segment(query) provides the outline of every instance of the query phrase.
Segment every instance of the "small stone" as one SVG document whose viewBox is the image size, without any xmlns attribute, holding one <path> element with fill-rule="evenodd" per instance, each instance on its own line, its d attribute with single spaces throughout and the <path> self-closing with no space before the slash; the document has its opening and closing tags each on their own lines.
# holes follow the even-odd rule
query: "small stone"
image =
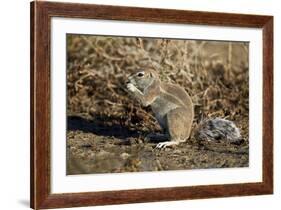
<svg viewBox="0 0 281 210">
<path fill-rule="evenodd" d="M 129 158 L 130 156 L 130 154 L 123 152 L 125 153 L 123 153 L 120 155 L 123 160 L 125 160 Z"/>
</svg>

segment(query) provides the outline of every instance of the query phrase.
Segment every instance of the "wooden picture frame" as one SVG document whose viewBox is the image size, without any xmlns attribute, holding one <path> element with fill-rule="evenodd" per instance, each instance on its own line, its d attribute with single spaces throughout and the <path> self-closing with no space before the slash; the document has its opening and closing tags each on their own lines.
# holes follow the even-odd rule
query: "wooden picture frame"
<svg viewBox="0 0 281 210">
<path fill-rule="evenodd" d="M 62 3 L 36 1 L 31 3 L 31 172 L 31 193 L 30 197 L 31 201 L 31 208 L 37 209 L 101 205 L 146 202 L 179 200 L 186 199 L 197 199 L 236 196 L 243 196 L 267 194 L 273 194 L 273 16 L 267 16 L 191 11 L 111 6 L 106 6 L 86 4 Z M 50 60 L 51 56 L 50 43 L 50 34 L 51 28 L 50 22 L 52 17 L 58 17 L 90 19 L 120 20 L 162 23 L 190 24 L 220 26 L 229 26 L 253 28 L 261 28 L 263 33 L 263 133 L 262 182 L 252 183 L 194 186 L 189 186 L 128 190 L 93 192 L 67 193 L 59 194 L 51 194 L 50 164 L 50 134 L 51 130 L 50 121 L 51 120 L 50 89 L 51 78 L 50 71 Z"/>
</svg>

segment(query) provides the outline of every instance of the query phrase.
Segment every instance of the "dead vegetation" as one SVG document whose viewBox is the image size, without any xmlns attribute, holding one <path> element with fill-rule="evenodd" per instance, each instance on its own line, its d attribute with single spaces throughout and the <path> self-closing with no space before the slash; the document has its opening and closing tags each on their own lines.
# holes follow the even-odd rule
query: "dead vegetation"
<svg viewBox="0 0 281 210">
<path fill-rule="evenodd" d="M 126 76 L 136 69 L 151 67 L 159 72 L 162 80 L 181 85 L 190 94 L 195 105 L 195 119 L 194 126 L 204 119 L 212 117 L 222 117 L 233 121 L 239 127 L 247 145 L 248 137 L 248 113 L 249 109 L 248 76 L 248 43 L 207 41 L 181 40 L 138 38 L 74 35 L 67 35 L 67 114 L 69 118 L 68 131 L 82 130 L 86 133 L 91 132 L 100 135 L 112 136 L 124 139 L 131 137 L 138 138 L 148 132 L 159 132 L 159 127 L 149 108 L 144 108 L 129 98 L 124 88 Z M 82 126 L 77 121 L 73 124 L 71 120 L 73 117 L 89 120 L 90 124 Z M 191 138 L 190 143 L 197 144 L 196 139 Z M 73 143 L 74 136 L 67 139 Z M 74 145 L 68 144 L 69 148 Z M 79 153 L 75 154 L 80 158 Z M 185 163 L 184 168 L 188 168 Z"/>
</svg>

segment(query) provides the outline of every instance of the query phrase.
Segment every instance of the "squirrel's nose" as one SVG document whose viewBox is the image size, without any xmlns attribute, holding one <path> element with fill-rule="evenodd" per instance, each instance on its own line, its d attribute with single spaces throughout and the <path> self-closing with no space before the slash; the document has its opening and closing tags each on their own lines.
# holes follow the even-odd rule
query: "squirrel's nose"
<svg viewBox="0 0 281 210">
<path fill-rule="evenodd" d="M 127 79 L 126 84 L 131 83 L 132 76 L 129 76 Z"/>
</svg>

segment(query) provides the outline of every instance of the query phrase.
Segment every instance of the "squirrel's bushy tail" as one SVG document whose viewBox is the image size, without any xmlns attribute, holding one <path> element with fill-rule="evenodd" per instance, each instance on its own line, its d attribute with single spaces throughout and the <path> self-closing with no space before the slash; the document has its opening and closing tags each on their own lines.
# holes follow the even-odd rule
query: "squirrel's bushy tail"
<svg viewBox="0 0 281 210">
<path fill-rule="evenodd" d="M 234 143 L 239 142 L 242 140 L 239 128 L 231 121 L 225 119 L 219 118 L 212 118 L 214 119 L 209 119 L 201 121 L 195 130 L 194 135 L 197 140 L 204 141 L 216 141 L 225 140 L 231 143 Z"/>
</svg>

